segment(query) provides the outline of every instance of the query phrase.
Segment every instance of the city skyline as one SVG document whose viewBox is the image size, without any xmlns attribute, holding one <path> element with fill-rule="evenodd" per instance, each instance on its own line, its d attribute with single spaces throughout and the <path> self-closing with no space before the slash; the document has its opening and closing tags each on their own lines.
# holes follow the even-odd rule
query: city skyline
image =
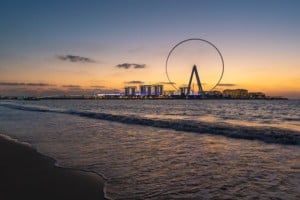
<svg viewBox="0 0 300 200">
<path fill-rule="evenodd" d="M 97 1 L 75 1 L 71 4 L 67 1 L 61 1 L 41 2 L 32 0 L 27 2 L 17 1 L 4 1 L 0 9 L 1 42 L 0 53 L 0 95 L 50 95 L 64 93 L 90 93 L 94 91 L 111 91 L 118 90 L 122 91 L 125 86 L 133 84 L 149 84 L 164 83 L 168 87 L 165 71 L 165 59 L 170 49 L 179 41 L 193 37 L 206 39 L 214 43 L 222 52 L 225 62 L 225 73 L 218 90 L 244 88 L 250 91 L 261 91 L 271 96 L 281 96 L 300 99 L 300 65 L 298 56 L 300 49 L 298 20 L 300 16 L 297 9 L 299 5 L 299 1 L 229 1 Z M 200 67 L 200 80 L 204 76 L 204 87 L 214 81 L 214 77 L 203 75 L 204 71 L 218 65 L 218 61 L 208 62 L 205 57 L 213 58 L 208 48 L 198 49 L 193 49 L 185 49 L 186 54 L 192 55 L 191 50 L 197 50 L 196 58 L 201 60 L 200 66 L 191 56 L 187 60 L 182 53 L 182 59 L 174 60 L 172 65 L 174 81 L 179 86 L 188 83 L 189 75 L 194 64 Z"/>
</svg>

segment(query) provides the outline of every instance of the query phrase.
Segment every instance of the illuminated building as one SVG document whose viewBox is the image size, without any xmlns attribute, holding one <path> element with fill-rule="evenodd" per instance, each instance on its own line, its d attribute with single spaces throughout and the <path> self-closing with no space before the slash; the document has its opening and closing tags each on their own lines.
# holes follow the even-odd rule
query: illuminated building
<svg viewBox="0 0 300 200">
<path fill-rule="evenodd" d="M 188 93 L 189 88 L 187 87 L 182 87 L 178 88 L 180 89 L 180 94 L 181 96 L 185 96 L 188 95 L 189 91 Z"/>
<path fill-rule="evenodd" d="M 249 94 L 249 98 L 252 99 L 265 99 L 266 97 L 266 95 L 264 93 L 260 92 L 252 92 L 250 93 Z"/>
<path fill-rule="evenodd" d="M 222 98 L 222 93 L 219 91 L 207 91 L 209 92 L 205 92 L 205 96 L 209 98 Z"/>
<path fill-rule="evenodd" d="M 154 93 L 156 96 L 160 96 L 163 95 L 163 85 L 154 85 Z"/>
<path fill-rule="evenodd" d="M 166 96 L 171 96 L 176 94 L 177 93 L 173 90 L 166 90 L 168 91 L 163 91 L 163 95 Z"/>
<path fill-rule="evenodd" d="M 145 96 L 150 96 L 152 93 L 152 85 L 141 85 L 140 88 L 140 95 Z"/>
<path fill-rule="evenodd" d="M 136 86 L 127 86 L 129 87 L 125 87 L 125 96 L 135 96 L 136 94 Z"/>
<path fill-rule="evenodd" d="M 223 91 L 223 97 L 226 98 L 238 99 L 249 98 L 248 90 L 244 89 L 227 89 Z"/>
<path fill-rule="evenodd" d="M 151 96 L 156 95 L 154 96 L 159 96 L 163 95 L 163 85 L 141 85 L 140 88 L 140 95 L 143 96 Z"/>
</svg>

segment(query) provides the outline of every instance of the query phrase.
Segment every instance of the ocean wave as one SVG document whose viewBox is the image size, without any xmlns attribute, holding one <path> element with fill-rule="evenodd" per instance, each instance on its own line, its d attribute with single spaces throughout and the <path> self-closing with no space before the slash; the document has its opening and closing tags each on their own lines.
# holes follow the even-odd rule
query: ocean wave
<svg viewBox="0 0 300 200">
<path fill-rule="evenodd" d="M 285 118 L 284 119 L 284 120 L 289 121 L 300 121 L 300 118 L 297 118 L 287 117 Z"/>
<path fill-rule="evenodd" d="M 268 143 L 289 144 L 294 145 L 300 145 L 300 132 L 293 130 L 278 128 L 270 127 L 266 126 L 262 127 L 244 126 L 225 123 L 205 122 L 181 119 L 157 119 L 145 118 L 138 116 L 131 116 L 96 112 L 76 110 L 60 109 L 55 109 L 47 107 L 41 106 L 35 106 L 23 105 L 11 103 L 0 103 L 0 106 L 19 110 L 37 112 L 46 112 L 66 114 L 89 118 L 109 121 L 122 123 L 126 124 L 146 126 L 161 128 L 172 129 L 178 131 L 192 132 L 202 134 L 211 134 L 220 135 L 232 138 L 244 139 L 253 140 L 257 140 L 262 141 Z"/>
</svg>

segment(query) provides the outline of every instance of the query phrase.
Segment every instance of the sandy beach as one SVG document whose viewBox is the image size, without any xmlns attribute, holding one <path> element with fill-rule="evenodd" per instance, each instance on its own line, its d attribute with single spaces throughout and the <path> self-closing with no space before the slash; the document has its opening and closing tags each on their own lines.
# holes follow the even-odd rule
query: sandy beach
<svg viewBox="0 0 300 200">
<path fill-rule="evenodd" d="M 0 137 L 0 199 L 12 200 L 15 199 L 53 199 L 59 200 L 66 199 L 105 199 L 103 191 L 104 181 L 100 176 L 91 172 L 86 172 L 78 170 L 68 169 L 55 166 L 55 160 L 41 154 L 34 149 L 30 147 L 2 137 Z"/>
</svg>

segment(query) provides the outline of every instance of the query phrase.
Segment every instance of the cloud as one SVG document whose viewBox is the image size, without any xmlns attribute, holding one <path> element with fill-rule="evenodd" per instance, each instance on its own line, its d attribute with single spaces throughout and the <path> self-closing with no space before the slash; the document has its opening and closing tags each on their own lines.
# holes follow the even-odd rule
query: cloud
<svg viewBox="0 0 300 200">
<path fill-rule="evenodd" d="M 52 84 L 40 83 L 26 83 L 27 86 L 54 86 Z"/>
<path fill-rule="evenodd" d="M 218 84 L 218 86 L 222 86 L 231 87 L 238 86 L 236 84 L 228 83 L 222 83 Z"/>
<path fill-rule="evenodd" d="M 122 63 L 124 64 L 119 64 L 115 66 L 119 68 L 129 69 L 131 66 L 131 64 L 127 63 Z"/>
<path fill-rule="evenodd" d="M 173 85 L 177 83 L 173 82 L 159 82 L 158 84 L 166 85 L 170 84 L 168 85 Z"/>
<path fill-rule="evenodd" d="M 132 80 L 134 81 L 123 82 L 126 84 L 144 84 L 144 82 L 142 81 Z"/>
<path fill-rule="evenodd" d="M 132 64 L 135 69 L 139 69 L 144 68 L 147 66 L 144 64 Z"/>
<path fill-rule="evenodd" d="M 69 88 L 80 88 L 80 86 L 78 85 L 62 85 L 62 87 Z"/>
<path fill-rule="evenodd" d="M 56 87 L 31 87 L 34 86 L 47 86 L 45 85 L 54 86 L 50 84 L 38 83 L 29 83 L 7 82 L 0 82 L 0 96 L 35 96 L 39 97 L 52 96 L 75 95 L 85 95 L 90 96 L 95 94 L 96 93 L 115 93 L 122 92 L 122 90 L 113 88 L 107 88 L 104 86 L 98 85 L 97 88 L 88 87 L 86 88 L 82 86 L 78 85 L 53 85 Z M 13 87 L 10 86 L 15 86 Z"/>
<path fill-rule="evenodd" d="M 100 93 L 118 93 L 122 92 L 122 90 L 114 88 L 110 89 L 105 89 L 98 92 Z"/>
<path fill-rule="evenodd" d="M 102 88 L 100 89 L 105 88 L 107 88 L 105 86 L 101 85 L 93 85 L 89 87 L 94 88 L 100 88 L 98 89 Z"/>
<path fill-rule="evenodd" d="M 0 82 L 0 85 L 3 86 L 40 86 L 42 87 L 47 86 L 53 86 L 52 84 L 42 83 L 28 83 L 12 82 Z"/>
<path fill-rule="evenodd" d="M 117 66 L 115 67 L 127 69 L 132 68 L 139 69 L 146 68 L 146 64 L 142 64 L 130 63 L 125 63 L 121 64 L 115 65 Z"/>
<path fill-rule="evenodd" d="M 59 59 L 65 61 L 75 62 L 86 63 L 95 63 L 96 61 L 90 58 L 80 56 L 72 55 L 61 55 L 56 57 Z"/>
</svg>

